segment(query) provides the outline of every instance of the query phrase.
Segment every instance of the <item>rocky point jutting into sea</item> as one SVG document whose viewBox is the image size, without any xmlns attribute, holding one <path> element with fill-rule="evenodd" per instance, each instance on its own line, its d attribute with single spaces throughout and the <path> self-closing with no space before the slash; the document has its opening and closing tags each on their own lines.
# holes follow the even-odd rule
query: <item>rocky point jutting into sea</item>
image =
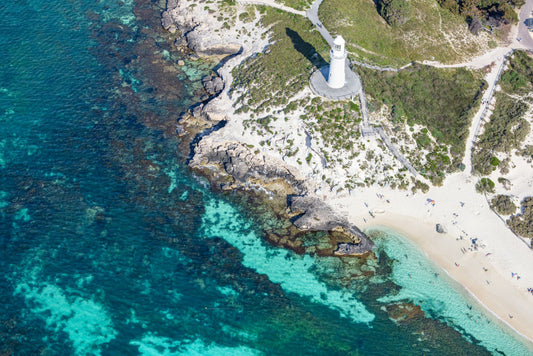
<svg viewBox="0 0 533 356">
<path fill-rule="evenodd" d="M 335 213 L 322 201 L 313 195 L 312 182 L 307 180 L 295 169 L 277 159 L 256 151 L 247 145 L 237 140 L 233 132 L 226 133 L 224 129 L 228 120 L 234 119 L 231 115 L 234 102 L 228 94 L 232 83 L 231 70 L 243 60 L 266 47 L 265 40 L 256 39 L 249 42 L 233 35 L 231 29 L 224 29 L 220 22 L 208 16 L 199 16 L 196 5 L 191 7 L 186 1 L 168 0 L 167 9 L 162 15 L 162 25 L 167 31 L 177 34 L 176 45 L 183 51 L 191 51 L 193 56 L 204 58 L 219 58 L 221 62 L 216 74 L 204 79 L 204 88 L 210 97 L 181 115 L 178 121 L 177 133 L 183 141 L 181 148 L 190 150 L 188 164 L 196 172 L 208 178 L 213 188 L 223 190 L 235 190 L 262 197 L 266 204 L 274 209 L 278 218 L 290 220 L 296 229 L 283 239 L 276 234 L 269 233 L 266 239 L 275 244 L 279 244 L 299 252 L 305 252 L 300 243 L 291 242 L 301 231 L 328 231 L 332 248 L 318 252 L 322 254 L 330 254 L 342 256 L 361 255 L 371 251 L 373 243 L 362 231 L 342 217 Z M 267 201 L 275 199 L 277 204 Z"/>
<path fill-rule="evenodd" d="M 324 65 L 322 42 L 305 35 L 320 29 L 320 24 L 310 23 L 305 12 L 292 9 L 271 1 L 205 2 L 169 0 L 162 16 L 162 27 L 168 31 L 179 51 L 190 52 L 192 57 L 218 58 L 220 62 L 203 82 L 207 94 L 202 102 L 181 115 L 176 131 L 181 140 L 181 148 L 189 153 L 188 165 L 195 172 L 207 177 L 213 189 L 225 192 L 225 196 L 236 201 L 254 216 L 268 216 L 270 219 L 259 218 L 263 237 L 273 245 L 287 248 L 305 256 L 341 256 L 338 263 L 374 263 L 381 258 L 370 252 L 374 244 L 354 223 L 368 230 L 372 223 L 392 227 L 415 240 L 434 261 L 503 321 L 528 337 L 529 315 L 519 311 L 530 302 L 522 287 L 516 285 L 502 277 L 510 268 L 503 257 L 480 260 L 463 252 L 461 242 L 466 231 L 491 241 L 490 250 L 502 245 L 493 235 L 494 230 L 501 236 L 507 233 L 486 208 L 481 216 L 476 206 L 484 209 L 486 203 L 475 191 L 470 172 L 454 172 L 441 187 L 430 187 L 416 171 L 408 172 L 397 157 L 379 140 L 360 136 L 358 124 L 365 101 L 350 100 L 338 105 L 322 99 L 309 89 L 307 73 Z M 272 66 L 285 66 L 278 56 L 281 48 L 294 57 L 300 55 L 302 69 L 287 84 L 278 72 L 271 79 L 277 86 L 270 87 L 269 76 L 260 73 L 266 60 Z M 502 293 L 497 297 L 486 287 L 501 283 L 509 294 L 520 298 L 520 303 L 514 303 Z M 341 129 L 326 136 L 320 131 L 330 119 Z M 476 325 L 473 329 L 486 342 L 493 342 L 493 331 L 483 331 Z M 445 237 L 435 232 L 436 225 L 455 230 Z M 448 325 L 456 328 L 471 322 L 448 319 Z M 334 117 L 323 117 L 323 108 L 330 105 Z M 456 207 L 461 207 L 461 225 L 457 223 Z M 346 259 L 345 255 L 364 255 L 361 259 Z M 478 270 L 484 271 L 487 283 L 476 274 Z M 457 308 L 457 316 L 470 314 L 461 308 Z M 437 207 L 426 204 L 439 196 Z M 429 315 L 436 310 L 433 306 L 422 310 Z M 522 267 L 527 252 L 520 250 Z M 285 92 L 278 87 L 291 86 L 295 88 Z M 337 122 L 337 111 L 346 121 Z M 418 305 L 415 297 L 405 299 Z M 300 22 L 300 32 L 292 30 Z M 365 274 L 357 272 L 352 275 L 358 278 Z M 284 46 L 274 47 L 284 39 Z M 472 226 L 478 219 L 482 224 Z M 460 159 L 471 159 L 467 154 Z M 513 272 L 520 267 L 516 262 Z M 405 273 L 411 279 L 414 274 Z M 506 342 L 494 342 L 503 346 Z"/>
<path fill-rule="evenodd" d="M 0 355 L 300 355 L 446 355 L 529 354 L 525 345 L 427 258 L 423 250 L 393 231 L 364 228 L 375 244 L 372 252 L 357 256 L 332 256 L 338 244 L 360 238 L 345 219 L 361 228 L 363 214 L 355 206 L 334 215 L 324 204 L 311 202 L 318 213 L 308 210 L 312 175 L 277 163 L 279 157 L 262 158 L 259 144 L 243 139 L 224 106 L 224 93 L 208 101 L 210 95 L 223 88 L 228 73 L 222 64 L 241 60 L 240 53 L 223 61 L 201 59 L 186 47 L 174 45 L 180 36 L 161 29 L 161 15 L 166 9 L 166 0 L 34 0 L 2 2 L 0 36 L 0 173 Z M 195 0 L 181 4 L 218 17 L 215 5 L 252 13 L 255 7 L 229 1 Z M 188 168 L 201 155 L 189 154 L 191 147 L 205 155 L 205 170 L 221 177 L 210 181 Z M 256 22 L 249 23 L 257 40 L 254 51 L 277 51 L 276 45 L 263 48 L 270 40 Z M 192 113 L 209 112 L 211 119 L 189 117 L 181 121 L 176 135 L 176 116 L 190 108 Z M 461 243 L 450 240 L 454 227 L 447 224 L 449 234 L 423 235 L 428 242 Z M 305 151 L 306 132 L 284 131 L 302 140 L 296 143 Z M 357 205 L 373 202 L 356 191 L 350 196 Z M 284 179 L 262 177 L 273 167 Z M 218 162 L 230 159 L 243 163 L 231 168 Z M 331 231 L 301 230 L 296 226 L 313 226 Z M 234 150 L 231 157 L 207 147 Z M 254 57 L 249 47 L 240 45 L 243 54 Z M 391 203 L 381 201 L 386 209 L 398 200 L 391 195 Z M 328 216 L 317 225 L 314 215 Z M 334 198 L 325 201 L 337 211 Z M 404 223 L 419 228 L 419 221 Z M 239 41 L 239 33 L 226 42 Z M 435 196 L 438 209 L 443 199 Z"/>
</svg>

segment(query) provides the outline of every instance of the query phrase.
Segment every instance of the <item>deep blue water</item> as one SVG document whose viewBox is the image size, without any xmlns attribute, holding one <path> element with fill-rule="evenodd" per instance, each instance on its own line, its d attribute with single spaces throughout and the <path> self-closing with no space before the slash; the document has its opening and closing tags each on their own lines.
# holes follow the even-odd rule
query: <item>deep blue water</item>
<svg viewBox="0 0 533 356">
<path fill-rule="evenodd" d="M 433 283 L 434 268 L 422 257 L 403 262 L 400 251 L 418 256 L 415 248 L 398 239 L 378 239 L 378 258 L 361 267 L 360 262 L 342 263 L 339 259 L 302 256 L 264 243 L 256 218 L 207 188 L 207 183 L 188 172 L 174 132 L 178 114 L 199 100 L 202 79 L 217 63 L 191 61 L 174 51 L 171 42 L 159 28 L 159 17 L 165 1 L 15 1 L 0 3 L 0 213 L 0 354 L 35 355 L 59 355 L 194 354 L 198 355 L 285 354 L 345 355 L 484 354 L 501 350 L 508 354 L 524 354 L 523 345 L 475 307 L 467 321 L 463 316 L 469 300 L 447 282 Z M 405 302 L 422 307 L 404 322 L 394 323 L 386 310 Z M 405 278 L 410 269 L 425 270 L 416 284 Z M 368 277 L 353 278 L 354 272 L 369 271 Z M 180 58 L 187 60 L 185 68 L 175 65 Z"/>
</svg>

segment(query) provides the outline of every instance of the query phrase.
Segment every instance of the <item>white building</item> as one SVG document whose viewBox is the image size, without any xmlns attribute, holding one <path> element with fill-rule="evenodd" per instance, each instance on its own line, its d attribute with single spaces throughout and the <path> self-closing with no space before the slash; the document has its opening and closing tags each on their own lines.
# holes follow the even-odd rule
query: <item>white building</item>
<svg viewBox="0 0 533 356">
<path fill-rule="evenodd" d="M 333 47 L 330 51 L 330 62 L 328 83 L 329 87 L 334 88 L 342 88 L 345 84 L 346 81 L 345 76 L 345 72 L 346 60 L 347 56 L 345 48 L 345 41 L 341 36 L 337 36 L 334 41 Z"/>
</svg>

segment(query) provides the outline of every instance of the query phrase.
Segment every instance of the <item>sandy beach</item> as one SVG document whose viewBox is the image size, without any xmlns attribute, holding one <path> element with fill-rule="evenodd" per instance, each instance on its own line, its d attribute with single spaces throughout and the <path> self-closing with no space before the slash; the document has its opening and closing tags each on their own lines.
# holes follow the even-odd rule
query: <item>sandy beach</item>
<svg viewBox="0 0 533 356">
<path fill-rule="evenodd" d="M 395 189 L 374 184 L 367 187 L 340 191 L 349 177 L 356 177 L 357 182 L 368 181 L 385 182 L 402 167 L 391 153 L 383 148 L 375 138 L 363 139 L 366 150 L 375 152 L 378 158 L 368 159 L 361 155 L 354 159 L 344 152 L 336 151 L 330 154 L 343 162 L 349 162 L 342 166 L 327 165 L 317 159 L 302 165 L 310 154 L 319 158 L 327 146 L 318 135 L 310 137 L 306 124 L 299 118 L 304 112 L 300 109 L 270 123 L 271 133 L 260 134 L 242 125 L 249 117 L 247 113 L 233 114 L 233 101 L 228 95 L 230 86 L 226 85 L 223 91 L 202 110 L 214 120 L 227 119 L 226 126 L 204 138 L 199 145 L 215 147 L 226 142 L 238 142 L 256 150 L 255 155 L 264 156 L 259 160 L 273 159 L 307 184 L 309 194 L 316 195 L 362 230 L 377 226 L 384 226 L 392 229 L 413 241 L 439 266 L 498 318 L 529 340 L 533 351 L 533 294 L 527 291 L 533 287 L 533 251 L 529 246 L 529 242 L 513 234 L 502 219 L 491 210 L 485 196 L 476 192 L 475 185 L 479 178 L 470 174 L 471 161 L 469 157 L 465 159 L 467 168 L 464 172 L 448 175 L 441 187 L 431 187 L 427 193 Z M 217 71 L 227 84 L 233 81 L 231 70 L 249 56 L 266 48 L 270 40 L 252 29 L 259 24 L 257 19 L 249 23 L 238 21 L 232 29 L 216 32 L 222 42 L 233 41 L 242 45 L 243 51 L 229 60 Z M 468 62 L 452 65 L 431 64 L 441 67 L 468 67 L 479 68 L 493 64 L 485 78 L 490 85 L 483 98 L 489 112 L 493 109 L 490 103 L 492 88 L 497 91 L 498 70 L 503 68 L 504 55 L 521 46 L 515 39 L 516 27 L 511 30 L 512 45 L 499 47 Z M 516 202 L 533 191 L 532 166 L 525 158 L 513 156 L 512 169 L 508 177 L 512 183 L 510 190 L 498 185 L 496 192 L 513 196 Z M 171 11 L 176 20 L 185 14 L 190 18 L 198 17 L 211 22 L 200 29 L 200 37 L 207 36 L 212 40 L 214 28 L 221 27 L 204 9 L 187 7 L 187 2 L 181 2 Z M 474 118 L 467 141 L 466 152 L 470 152 L 479 120 L 483 111 L 483 105 Z M 315 95 L 307 88 L 295 95 L 294 100 Z M 238 38 L 237 28 L 245 28 L 248 37 Z M 439 234 L 436 230 L 436 224 L 443 225 L 448 232 Z M 297 154 L 287 155 L 287 147 L 300 149 Z M 490 179 L 497 181 L 499 172 L 494 172 Z M 323 179 L 331 176 L 332 185 Z M 242 3 L 238 11 L 245 11 Z M 386 172 L 385 165 L 392 169 Z"/>
<path fill-rule="evenodd" d="M 462 173 L 449 177 L 443 187 L 434 187 L 426 194 L 419 193 L 414 195 L 410 192 L 387 189 L 377 189 L 367 188 L 354 192 L 350 195 L 325 197 L 327 201 L 352 222 L 362 229 L 378 226 L 384 226 L 392 229 L 410 239 L 423 249 L 427 255 L 495 315 L 523 336 L 533 342 L 533 295 L 526 289 L 533 286 L 533 252 L 523 240 L 514 235 L 498 217 L 489 208 L 484 196 L 475 192 L 474 179 Z M 435 226 L 439 223 L 446 227 L 447 233 L 438 233 Z M 477 239 L 474 246 L 471 239 Z"/>
</svg>

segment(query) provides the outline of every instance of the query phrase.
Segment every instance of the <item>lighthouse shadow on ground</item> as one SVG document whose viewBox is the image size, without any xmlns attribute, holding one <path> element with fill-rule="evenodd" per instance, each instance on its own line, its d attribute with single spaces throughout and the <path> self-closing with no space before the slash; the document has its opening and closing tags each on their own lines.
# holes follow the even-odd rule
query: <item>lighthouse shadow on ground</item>
<svg viewBox="0 0 533 356">
<path fill-rule="evenodd" d="M 289 28 L 286 28 L 286 34 L 291 40 L 295 49 L 307 58 L 317 69 L 328 65 L 328 62 L 317 52 L 315 47 L 309 43 L 303 40 L 301 36 L 295 31 Z"/>
</svg>

